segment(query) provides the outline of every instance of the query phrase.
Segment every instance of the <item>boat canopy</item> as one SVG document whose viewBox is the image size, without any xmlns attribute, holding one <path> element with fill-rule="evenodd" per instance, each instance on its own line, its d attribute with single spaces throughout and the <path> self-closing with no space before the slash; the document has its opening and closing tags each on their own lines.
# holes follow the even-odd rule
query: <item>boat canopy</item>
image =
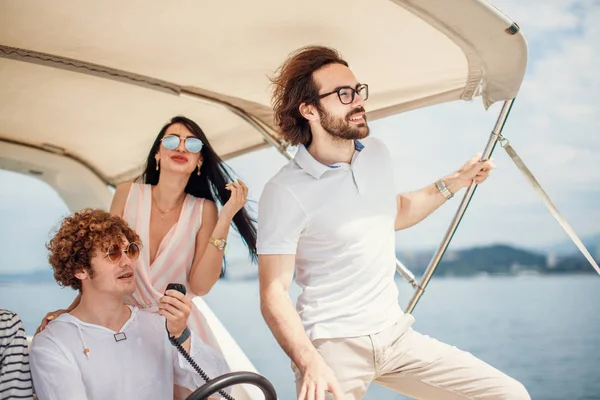
<svg viewBox="0 0 600 400">
<path fill-rule="evenodd" d="M 285 146 L 278 137 L 272 116 L 269 79 L 288 54 L 303 46 L 316 44 L 336 47 L 347 61 L 360 82 L 369 83 L 368 119 L 372 120 L 417 108 L 446 102 L 481 97 L 483 108 L 515 97 L 523 80 L 527 59 L 527 44 L 517 24 L 484 0 L 305 0 L 298 2 L 271 0 L 196 1 L 188 0 L 161 1 L 3 0 L 0 5 L 0 168 L 34 175 L 54 186 L 72 210 L 87 206 L 106 207 L 110 199 L 106 187 L 137 177 L 159 128 L 175 115 L 184 115 L 198 122 L 219 154 L 226 159 L 271 145 Z"/>
</svg>

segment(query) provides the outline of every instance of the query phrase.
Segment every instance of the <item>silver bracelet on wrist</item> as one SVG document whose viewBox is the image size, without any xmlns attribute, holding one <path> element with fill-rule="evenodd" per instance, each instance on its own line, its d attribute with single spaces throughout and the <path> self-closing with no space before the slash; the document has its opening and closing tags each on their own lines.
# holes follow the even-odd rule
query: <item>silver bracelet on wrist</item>
<svg viewBox="0 0 600 400">
<path fill-rule="evenodd" d="M 448 189 L 442 179 L 440 179 L 435 182 L 435 184 L 437 188 L 440 192 L 446 199 L 447 200 L 451 199 L 453 197 L 453 193 Z"/>
</svg>

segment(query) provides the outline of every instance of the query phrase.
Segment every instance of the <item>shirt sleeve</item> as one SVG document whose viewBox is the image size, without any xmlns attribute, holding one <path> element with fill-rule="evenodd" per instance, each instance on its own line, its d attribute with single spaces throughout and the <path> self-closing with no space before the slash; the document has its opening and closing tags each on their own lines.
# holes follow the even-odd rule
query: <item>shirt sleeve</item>
<svg viewBox="0 0 600 400">
<path fill-rule="evenodd" d="M 289 190 L 273 182 L 269 182 L 265 187 L 260 197 L 258 215 L 257 246 L 258 254 L 296 254 L 299 238 L 306 225 L 307 217 L 298 200 Z"/>
<path fill-rule="evenodd" d="M 0 310 L 0 398 L 28 398 L 32 397 L 32 386 L 28 354 L 28 346 L 23 325 L 19 317 L 15 314 L 9 311 Z"/>
<path fill-rule="evenodd" d="M 195 333 L 191 332 L 190 356 L 198 366 L 203 370 L 210 380 L 229 372 L 231 372 L 223 356 L 214 349 L 203 342 Z M 175 346 L 170 346 L 172 347 L 174 363 L 174 378 L 177 385 L 185 387 L 193 391 L 206 383 L 206 382 L 200 375 L 178 350 Z M 231 388 L 227 388 L 224 392 L 231 393 Z M 215 394 L 210 397 L 222 397 L 219 395 Z"/>
<path fill-rule="evenodd" d="M 39 400 L 86 400 L 88 399 L 79 369 L 72 363 L 68 359 L 66 355 L 53 340 L 42 332 L 34 338 L 31 348 L 30 356 L 31 370 L 35 392 Z"/>
</svg>

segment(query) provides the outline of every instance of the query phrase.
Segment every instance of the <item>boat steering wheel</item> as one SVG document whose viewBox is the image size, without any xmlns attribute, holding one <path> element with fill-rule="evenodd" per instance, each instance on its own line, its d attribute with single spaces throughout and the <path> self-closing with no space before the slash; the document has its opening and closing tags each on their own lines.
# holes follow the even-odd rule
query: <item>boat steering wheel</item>
<svg viewBox="0 0 600 400">
<path fill-rule="evenodd" d="M 228 373 L 211 380 L 192 393 L 186 400 L 205 400 L 211 395 L 227 387 L 238 384 L 251 384 L 258 387 L 262 391 L 265 396 L 265 400 L 277 400 L 277 395 L 275 390 L 270 381 L 261 375 L 253 372 L 242 371 Z"/>
</svg>

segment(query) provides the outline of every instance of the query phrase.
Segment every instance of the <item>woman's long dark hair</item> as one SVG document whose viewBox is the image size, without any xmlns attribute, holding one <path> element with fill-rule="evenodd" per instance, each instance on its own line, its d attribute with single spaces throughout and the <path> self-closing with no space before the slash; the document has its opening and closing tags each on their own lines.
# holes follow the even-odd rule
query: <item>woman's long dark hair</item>
<svg viewBox="0 0 600 400">
<path fill-rule="evenodd" d="M 225 188 L 226 184 L 234 181 L 226 164 L 214 151 L 202 129 L 194 121 L 182 116 L 176 116 L 161 129 L 153 144 L 148 156 L 145 170 L 141 176 L 144 183 L 154 185 L 158 184 L 160 171 L 156 169 L 157 163 L 155 158 L 163 137 L 167 129 L 172 125 L 178 123 L 183 125 L 204 144 L 201 151 L 203 158 L 200 176 L 195 171 L 191 173 L 184 192 L 195 197 L 208 199 L 223 206 L 229 199 L 232 193 Z M 256 240 L 257 234 L 255 220 L 250 216 L 245 206 L 237 212 L 232 222 L 248 248 L 252 261 L 257 261 Z"/>
</svg>

